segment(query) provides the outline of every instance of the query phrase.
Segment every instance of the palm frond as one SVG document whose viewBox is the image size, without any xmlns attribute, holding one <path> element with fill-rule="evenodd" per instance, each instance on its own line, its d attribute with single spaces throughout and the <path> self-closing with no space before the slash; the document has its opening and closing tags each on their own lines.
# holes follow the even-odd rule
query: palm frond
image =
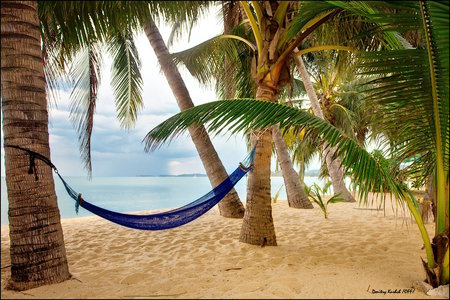
<svg viewBox="0 0 450 300">
<path fill-rule="evenodd" d="M 124 35 L 118 34 L 115 38 L 110 41 L 108 49 L 113 58 L 112 71 L 111 86 L 114 92 L 116 109 L 121 126 L 127 129 L 131 128 L 136 121 L 138 112 L 143 106 L 142 91 L 143 81 L 140 71 L 141 65 L 138 54 L 131 31 L 129 31 Z"/>
<path fill-rule="evenodd" d="M 302 31 L 306 29 L 308 22 L 309 22 L 318 16 L 323 15 L 332 11 L 338 7 L 332 3 L 329 3 L 325 1 L 302 1 L 299 6 L 298 10 L 290 22 L 286 30 L 282 35 L 278 44 L 280 48 L 284 44 L 292 39 Z"/>
<path fill-rule="evenodd" d="M 47 95 L 49 99 L 48 104 L 51 105 L 57 105 L 58 100 L 60 97 L 59 90 L 65 90 L 69 88 L 71 81 L 67 71 L 67 63 L 61 54 L 63 51 L 58 43 L 54 41 L 50 41 L 46 39 L 43 42 L 42 53 L 44 68 L 44 74 L 46 83 L 46 87 Z"/>
<path fill-rule="evenodd" d="M 340 192 L 339 194 L 336 194 L 331 197 L 327 202 L 327 204 L 332 203 L 336 203 L 345 201 L 345 199 L 341 197 L 341 196 Z"/>
<path fill-rule="evenodd" d="M 77 129 L 80 149 L 82 159 L 89 174 L 91 174 L 92 169 L 91 160 L 91 138 L 93 127 L 93 118 L 95 110 L 97 98 L 98 88 L 100 84 L 100 79 L 101 57 L 99 53 L 98 45 L 93 44 L 86 48 L 77 56 L 70 71 L 71 76 L 74 80 L 74 88 L 70 96 L 70 113 L 71 119 Z"/>
<path fill-rule="evenodd" d="M 438 187 L 436 201 L 437 206 L 436 221 L 436 235 L 441 234 L 448 230 L 447 214 L 448 198 L 443 187 L 449 180 L 449 149 L 448 145 L 449 137 L 449 88 L 448 57 L 443 57 L 443 55 L 449 56 L 448 47 L 449 23 L 448 19 L 449 7 L 449 1 L 445 2 L 425 3 L 425 1 L 420 1 L 421 14 L 423 19 L 424 31 L 427 47 L 433 106 L 434 129 L 435 129 L 436 182 Z M 447 250 L 447 264 L 440 269 L 440 274 L 439 282 L 444 284 L 449 282 L 448 255 L 448 247 Z"/>
<path fill-rule="evenodd" d="M 247 91 L 249 87 L 253 87 L 253 81 L 251 78 L 251 59 L 252 57 L 251 50 L 247 44 L 241 41 L 235 39 L 229 38 L 225 35 L 219 35 L 189 49 L 171 54 L 176 64 L 183 63 L 193 77 L 197 79 L 200 83 L 206 86 L 210 86 L 215 82 L 217 91 L 221 90 L 220 86 L 225 86 L 226 74 L 231 74 L 236 87 L 243 93 L 238 92 L 236 94 L 241 95 Z M 248 31 L 241 24 L 230 33 L 236 36 L 247 40 Z M 225 70 L 225 57 L 229 62 L 227 66 L 228 70 Z"/>
<path fill-rule="evenodd" d="M 48 37 L 53 34 L 57 36 L 60 44 L 64 45 L 65 55 L 73 54 L 77 50 L 94 42 L 107 42 L 116 36 L 118 32 L 125 36 L 128 29 L 137 30 L 149 20 L 160 21 L 164 20 L 173 24 L 179 22 L 177 33 L 193 25 L 207 9 L 216 3 L 209 1 L 50 1 L 39 1 L 38 10 L 42 37 Z"/>
<path fill-rule="evenodd" d="M 195 1 L 192 3 L 179 3 L 176 5 L 181 5 L 185 12 L 183 17 L 179 18 L 180 15 L 183 15 L 179 9 L 173 9 L 173 11 L 166 12 L 165 17 L 166 21 L 169 21 L 169 23 L 173 24 L 171 30 L 169 37 L 167 41 L 167 47 L 170 49 L 174 42 L 185 35 L 187 32 L 188 36 L 188 40 L 189 42 L 193 27 L 197 24 L 199 20 L 207 11 L 210 7 L 216 5 L 214 2 L 208 1 Z"/>
<path fill-rule="evenodd" d="M 433 65 L 431 70 L 434 70 L 435 74 L 431 75 L 436 79 L 436 94 L 437 106 L 439 118 L 439 124 L 441 133 L 445 170 L 449 172 L 449 138 L 450 134 L 449 127 L 449 58 L 450 55 L 449 50 L 449 1 L 431 1 L 423 3 L 428 9 L 429 14 L 424 22 L 428 25 L 426 29 L 430 37 L 430 49 L 431 56 L 429 60 Z"/>
<path fill-rule="evenodd" d="M 434 161 L 431 155 L 434 151 L 436 134 L 434 124 L 431 85 L 426 51 L 418 49 L 407 49 L 403 50 L 364 53 L 361 65 L 361 74 L 374 76 L 381 76 L 369 82 L 367 90 L 369 94 L 365 100 L 381 117 L 377 123 L 378 131 L 389 132 L 391 136 L 395 136 L 396 144 L 401 145 L 398 149 L 399 161 L 415 156 L 422 156 L 428 152 L 427 158 L 431 159 L 429 165 L 430 169 L 424 170 L 422 165 L 413 164 L 408 168 L 414 173 L 419 171 L 416 166 L 425 172 L 424 177 L 428 176 L 433 169 Z M 448 132 L 448 108 L 447 113 L 441 110 L 446 106 L 442 98 L 440 113 L 444 118 L 441 122 Z M 448 171 L 448 159 L 445 163 Z"/>
<path fill-rule="evenodd" d="M 213 1 L 141 1 L 134 1 L 137 2 L 142 2 L 137 5 L 130 5 L 130 7 L 137 7 L 138 10 L 144 2 L 147 7 L 147 10 L 152 19 L 156 22 L 165 21 L 171 24 L 179 23 L 177 27 L 174 31 L 174 38 L 180 37 L 182 32 L 188 31 L 190 27 L 194 26 L 199 19 L 206 13 L 209 8 L 217 5 L 217 2 Z M 144 15 L 139 20 L 148 20 L 148 16 Z M 122 1 L 127 3 L 129 1 Z"/>
<path fill-rule="evenodd" d="M 312 131 L 320 135 L 321 139 L 328 142 L 332 147 L 337 146 L 337 154 L 341 157 L 343 165 L 349 169 L 354 179 L 361 188 L 360 195 L 365 199 L 369 190 L 376 186 L 389 185 L 395 194 L 402 196 L 403 187 L 397 184 L 377 163 L 370 154 L 360 147 L 357 141 L 347 136 L 327 122 L 303 111 L 283 105 L 252 99 L 242 99 L 238 100 L 226 100 L 207 103 L 187 110 L 168 119 L 149 132 L 145 138 L 146 150 L 154 150 L 163 143 L 168 142 L 186 130 L 190 125 L 199 124 L 204 124 L 211 134 L 219 134 L 225 130 L 232 134 L 239 132 L 246 132 L 250 129 L 255 130 L 261 130 L 279 123 L 281 128 Z"/>
</svg>

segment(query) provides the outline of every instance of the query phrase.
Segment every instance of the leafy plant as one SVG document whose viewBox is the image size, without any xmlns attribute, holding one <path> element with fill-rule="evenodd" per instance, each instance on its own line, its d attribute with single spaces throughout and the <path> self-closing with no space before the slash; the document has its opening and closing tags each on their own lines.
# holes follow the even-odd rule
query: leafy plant
<svg viewBox="0 0 450 300">
<path fill-rule="evenodd" d="M 331 181 L 327 181 L 324 185 L 322 189 L 322 191 L 324 195 L 329 194 L 330 191 L 331 193 L 331 189 L 330 189 L 332 185 L 332 182 Z"/>
<path fill-rule="evenodd" d="M 331 198 L 324 203 L 322 197 L 326 192 L 329 186 L 325 185 L 324 189 L 320 188 L 320 186 L 315 183 L 310 187 L 306 186 L 304 188 L 305 192 L 310 199 L 320 207 L 324 215 L 325 219 L 328 219 L 328 212 L 327 207 L 329 203 L 336 203 L 344 201 L 345 199 L 341 197 L 341 193 L 333 195 Z"/>
<path fill-rule="evenodd" d="M 449 49 L 448 45 L 449 29 L 449 1 L 372 2 L 346 1 L 305 1 L 306 4 L 320 5 L 325 12 L 335 5 L 339 7 L 326 15 L 331 18 L 342 9 L 362 17 L 367 21 L 379 24 L 377 29 L 386 34 L 386 50 L 360 51 L 359 75 L 377 77 L 370 82 L 365 101 L 374 105 L 372 109 L 376 114 L 378 127 L 377 131 L 390 138 L 385 143 L 394 142 L 390 148 L 396 161 L 403 161 L 408 158 L 419 157 L 402 173 L 412 177 L 434 178 L 436 206 L 436 224 L 433 245 L 421 218 L 417 203 L 410 190 L 398 178 L 397 174 L 385 169 L 354 139 L 330 124 L 301 110 L 275 103 L 270 97 L 269 88 L 262 90 L 267 96 L 259 100 L 249 99 L 218 101 L 201 105 L 170 118 L 149 132 L 145 139 L 147 150 L 154 149 L 185 131 L 188 126 L 198 123 L 206 124 L 208 130 L 216 134 L 225 131 L 233 134 L 238 132 L 261 131 L 278 124 L 282 130 L 294 129 L 297 133 L 305 129 L 305 134 L 315 132 L 332 147 L 337 147 L 336 157 L 340 157 L 342 164 L 352 176 L 353 181 L 359 188 L 359 198 L 364 200 L 373 189 L 387 187 L 397 199 L 405 201 L 416 222 L 424 243 L 427 259 L 424 265 L 427 273 L 427 281 L 435 287 L 449 283 L 448 210 L 449 160 Z M 278 58 L 278 62 L 269 66 L 261 59 L 261 67 L 257 69 L 258 79 L 262 78 L 262 87 L 275 88 L 288 55 L 306 35 L 328 20 L 324 17 L 315 22 L 316 28 L 310 27 L 298 36 Z M 300 16 L 318 11 L 306 9 L 297 13 L 280 40 L 284 41 L 291 38 L 306 24 L 311 19 Z M 418 30 L 426 40 L 423 48 L 412 48 L 399 33 Z M 261 44 L 261 31 L 257 31 L 257 42 Z M 408 9 L 408 14 L 400 14 L 398 9 Z"/>
<path fill-rule="evenodd" d="M 281 190 L 284 185 L 285 184 L 282 184 L 277 191 L 277 193 L 275 195 L 272 199 L 273 203 L 276 203 L 279 196 L 279 194 Z"/>
</svg>

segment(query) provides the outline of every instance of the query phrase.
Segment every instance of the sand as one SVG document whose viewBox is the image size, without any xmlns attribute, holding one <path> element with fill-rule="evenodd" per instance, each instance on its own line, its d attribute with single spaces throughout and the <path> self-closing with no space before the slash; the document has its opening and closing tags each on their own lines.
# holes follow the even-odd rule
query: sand
<svg viewBox="0 0 450 300">
<path fill-rule="evenodd" d="M 387 201 L 386 212 L 374 210 L 375 204 L 366 209 L 358 209 L 358 204 L 352 203 L 329 204 L 329 219 L 324 219 L 321 209 L 303 210 L 289 208 L 286 201 L 279 201 L 273 205 L 273 214 L 278 246 L 274 247 L 251 246 L 238 241 L 242 220 L 219 217 L 217 206 L 195 221 L 175 229 L 155 232 L 129 229 L 96 217 L 88 217 L 62 220 L 70 271 L 74 279 L 61 283 L 32 289 L 22 293 L 4 289 L 10 273 L 10 267 L 1 270 L 1 298 L 226 298 L 432 298 L 417 290 L 409 290 L 415 281 L 422 281 L 425 277 L 419 257 L 426 258 L 419 232 L 409 215 L 400 209 L 394 212 Z M 8 226 L 1 226 L 1 264 L 6 266 L 10 264 Z M 427 224 L 428 233 L 433 233 L 433 224 Z"/>
</svg>

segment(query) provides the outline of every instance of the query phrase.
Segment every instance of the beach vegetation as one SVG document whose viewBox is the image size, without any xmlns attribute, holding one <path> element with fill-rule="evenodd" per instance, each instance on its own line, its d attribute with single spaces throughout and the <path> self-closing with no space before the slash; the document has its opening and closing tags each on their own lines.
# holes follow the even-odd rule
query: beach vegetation
<svg viewBox="0 0 450 300">
<path fill-rule="evenodd" d="M 187 130 L 191 131 L 201 125 L 212 134 L 243 132 L 249 134 L 256 149 L 254 169 L 248 178 L 247 206 L 239 240 L 252 245 L 277 245 L 272 215 L 270 187 L 270 160 L 274 126 L 279 126 L 280 135 L 291 130 L 296 134 L 317 135 L 318 145 L 326 152 L 327 163 L 345 167 L 339 174 L 329 167 L 330 177 L 342 179 L 347 173 L 358 188 L 360 201 L 365 201 L 370 191 L 389 192 L 406 205 L 415 220 L 423 240 L 427 258 L 423 263 L 429 283 L 435 286 L 449 282 L 448 196 L 449 176 L 449 48 L 448 1 L 419 1 L 404 2 L 324 1 L 240 2 L 241 13 L 247 18 L 231 33 L 219 36 L 199 45 L 202 54 L 196 56 L 186 50 L 183 60 L 190 59 L 189 71 L 205 81 L 223 70 L 222 58 L 225 53 L 230 65 L 241 62 L 249 67 L 237 75 L 255 92 L 239 99 L 215 101 L 194 107 L 188 107 L 151 130 L 145 138 L 145 150 L 153 150 Z M 115 57 L 112 83 L 119 120 L 124 128 L 130 128 L 143 104 L 140 94 L 139 60 L 132 36 L 134 28 L 147 28 L 148 34 L 156 34 L 158 29 L 148 27 L 155 19 L 170 16 L 175 24 L 196 17 L 192 2 L 87 2 L 81 7 L 74 2 L 51 2 L 46 6 L 43 1 L 12 4 L 8 2 L 2 3 L 2 106 L 5 144 L 12 143 L 29 148 L 49 157 L 47 108 L 45 82 L 51 88 L 59 87 L 65 75 L 74 85 L 72 113 L 78 131 L 83 160 L 90 171 L 90 144 L 101 65 L 100 44 L 110 43 L 108 48 Z M 21 290 L 69 279 L 69 274 L 51 170 L 37 162 L 38 173 L 26 155 L 13 149 L 5 149 L 5 167 L 10 207 L 11 267 L 11 287 Z M 366 109 L 372 111 L 383 143 L 388 146 L 395 165 L 414 157 L 412 163 L 400 172 L 404 177 L 431 184 L 436 206 L 435 231 L 432 241 L 423 223 L 418 204 L 412 193 L 399 177 L 399 167 L 385 167 L 385 162 L 375 153 L 369 153 L 358 138 L 324 118 L 317 96 L 301 56 L 313 51 L 351 51 L 358 61 L 354 72 L 370 81 L 364 83 Z M 357 52 L 344 41 L 334 44 L 309 46 L 304 42 L 324 25 L 334 22 L 334 26 L 353 17 L 363 20 L 367 30 L 351 32 L 355 40 L 365 36 Z M 302 109 L 279 103 L 280 91 L 292 81 L 292 67 L 296 65 L 315 111 L 311 113 Z M 403 37 L 413 30 L 423 37 L 423 43 L 413 44 Z M 314 198 L 326 208 L 319 190 L 314 190 Z M 380 39 L 381 43 L 374 45 L 371 41 Z M 44 49 L 42 64 L 41 39 Z M 337 103 L 329 107 L 341 108 Z M 165 50 L 161 57 L 168 58 Z M 66 5 L 66 9 L 53 6 Z M 245 51 L 252 55 L 240 55 Z"/>
<path fill-rule="evenodd" d="M 325 219 L 328 219 L 328 204 L 331 203 L 336 203 L 345 201 L 346 200 L 339 195 L 341 194 L 336 194 L 332 195 L 325 203 L 322 197 L 327 194 L 327 190 L 329 186 L 331 185 L 331 181 L 327 188 L 325 185 L 323 189 L 316 183 L 314 183 L 311 187 L 305 186 L 305 192 L 312 201 L 313 202 L 317 204 L 322 211 Z"/>
<path fill-rule="evenodd" d="M 298 131 L 315 132 L 332 147 L 336 149 L 335 156 L 340 158 L 348 173 L 358 185 L 360 199 L 366 199 L 369 191 L 387 186 L 397 199 L 404 201 L 415 220 L 424 242 L 427 260 L 424 264 L 428 282 L 434 286 L 448 283 L 448 196 L 449 174 L 449 102 L 448 97 L 449 67 L 448 39 L 449 33 L 448 19 L 449 7 L 448 2 L 434 1 L 417 1 L 405 3 L 379 2 L 356 2 L 316 2 L 312 5 L 323 6 L 322 15 L 307 20 L 295 17 L 279 41 L 285 41 L 293 37 L 293 43 L 278 43 L 284 51 L 269 64 L 262 55 L 265 48 L 260 44 L 273 39 L 262 38 L 255 17 L 249 10 L 248 4 L 243 4 L 254 32 L 258 57 L 254 75 L 258 82 L 256 99 L 240 99 L 229 101 L 217 101 L 200 105 L 168 119 L 150 131 L 146 137 L 146 149 L 153 149 L 183 132 L 189 126 L 197 122 L 205 124 L 208 130 L 217 134 L 226 130 L 231 133 L 254 131 L 262 134 L 263 145 L 258 144 L 257 155 L 264 156 L 265 131 L 278 123 L 281 129 L 293 128 Z M 396 134 L 391 146 L 392 154 L 398 162 L 416 156 L 420 157 L 406 169 L 410 176 L 426 178 L 433 174 L 437 209 L 435 238 L 431 241 L 421 218 L 417 203 L 410 190 L 389 171 L 383 168 L 357 141 L 329 123 L 305 111 L 277 103 L 273 100 L 288 53 L 298 46 L 297 41 L 323 23 L 343 10 L 348 11 L 378 25 L 373 28 L 384 35 L 384 48 L 358 52 L 361 61 L 358 65 L 358 75 L 363 76 L 376 76 L 369 84 L 368 96 L 364 100 L 377 105 L 377 123 L 385 130 Z M 402 37 L 401 33 L 409 30 L 418 30 L 425 38 L 426 42 L 423 48 L 415 48 Z M 255 171 L 266 164 L 256 159 Z M 262 194 L 257 202 L 266 203 Z M 256 6 L 255 13 L 257 18 L 261 15 Z M 303 28 L 303 33 L 297 35 L 299 29 Z M 271 184 L 261 180 L 258 184 Z M 266 176 L 262 169 L 260 176 Z M 249 180 L 249 186 L 256 183 Z"/>
<path fill-rule="evenodd" d="M 274 197 L 272 197 L 272 201 L 273 203 L 277 203 L 277 201 L 279 197 L 280 192 L 284 185 L 282 184 L 278 189 Z"/>
<path fill-rule="evenodd" d="M 216 92 L 220 98 L 231 99 L 235 98 L 248 97 L 254 98 L 256 93 L 256 85 L 252 75 L 252 62 L 253 54 L 245 47 L 239 44 L 233 43 L 233 47 L 235 51 L 226 54 L 227 51 L 218 52 L 213 61 L 208 59 L 205 64 L 209 65 L 206 72 L 196 72 L 198 61 L 197 59 L 189 59 L 189 57 L 201 55 L 203 51 L 208 51 L 210 43 L 214 43 L 214 38 L 190 49 L 177 53 L 172 54 L 176 62 L 184 64 L 188 69 L 193 71 L 192 75 L 198 79 L 200 83 L 207 86 L 214 82 Z M 273 146 L 273 152 L 277 159 L 280 165 L 286 191 L 287 200 L 289 207 L 303 209 L 309 209 L 313 208 L 303 190 L 303 182 L 298 180 L 299 176 L 293 166 L 289 151 L 279 130 L 275 126 L 272 131 Z M 224 22 L 224 36 L 230 36 L 243 38 L 246 40 L 251 40 L 253 35 L 250 27 L 240 23 L 247 18 L 239 2 L 222 1 L 222 10 Z M 288 97 L 292 96 L 284 90 L 280 91 L 279 101 L 282 101 Z M 251 149 L 251 135 L 247 136 L 249 148 Z"/>
<path fill-rule="evenodd" d="M 192 49 L 175 54 L 175 59 L 183 61 L 192 75 L 202 81 L 208 81 L 214 74 L 223 73 L 222 62 L 223 52 L 238 64 L 243 56 L 237 55 L 241 50 L 252 54 L 250 71 L 239 79 L 248 82 L 252 82 L 255 89 L 255 98 L 270 102 L 278 102 L 280 90 L 291 81 L 290 69 L 292 60 L 291 56 L 297 48 L 301 46 L 305 39 L 326 22 L 344 13 L 342 9 L 325 2 L 303 2 L 299 7 L 299 2 L 272 2 L 269 6 L 256 1 L 249 3 L 242 0 L 241 5 L 248 21 L 240 24 L 241 31 L 245 33 L 250 32 L 250 36 L 240 35 L 236 31 L 234 35 L 221 35 L 205 42 Z M 241 230 L 240 241 L 252 244 L 259 244 L 265 236 L 268 240 L 268 245 L 277 245 L 271 217 L 270 198 L 270 192 L 267 188 L 270 184 L 270 151 L 272 130 L 266 128 L 261 131 L 252 131 L 252 145 L 257 143 L 255 159 L 255 171 L 249 176 L 248 189 L 248 195 L 255 199 L 247 199 L 247 208 L 254 205 L 256 209 L 250 209 L 249 215 L 244 215 L 245 221 Z M 251 215 L 257 211 L 262 213 L 263 218 Z"/>
<path fill-rule="evenodd" d="M 322 188 L 322 192 L 324 195 L 328 195 L 330 192 L 332 186 L 332 182 L 331 181 L 327 181 L 323 186 Z"/>
</svg>

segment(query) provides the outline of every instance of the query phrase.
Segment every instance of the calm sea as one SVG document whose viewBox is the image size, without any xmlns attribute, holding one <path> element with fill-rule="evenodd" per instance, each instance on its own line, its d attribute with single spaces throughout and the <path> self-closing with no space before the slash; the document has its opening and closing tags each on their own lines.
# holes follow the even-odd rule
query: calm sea
<svg viewBox="0 0 450 300">
<path fill-rule="evenodd" d="M 210 191 L 211 187 L 207 177 L 97 177 L 89 180 L 85 177 L 68 177 L 64 178 L 74 190 L 82 194 L 84 199 L 95 205 L 111 210 L 121 212 L 129 212 L 145 210 L 150 210 L 180 207 L 193 201 Z M 55 176 L 55 184 L 59 207 L 62 218 L 72 218 L 94 215 L 81 207 L 77 216 L 75 212 L 75 202 L 68 195 L 59 179 Z M 8 202 L 5 177 L 1 177 L 1 224 L 8 224 Z M 247 176 L 238 182 L 235 188 L 243 202 L 245 201 L 247 181 Z M 273 197 L 283 184 L 283 177 L 271 177 L 272 195 Z M 316 182 L 322 186 L 323 182 L 316 177 L 305 177 L 305 184 L 310 185 Z M 284 185 L 279 194 L 279 199 L 287 199 Z"/>
</svg>

